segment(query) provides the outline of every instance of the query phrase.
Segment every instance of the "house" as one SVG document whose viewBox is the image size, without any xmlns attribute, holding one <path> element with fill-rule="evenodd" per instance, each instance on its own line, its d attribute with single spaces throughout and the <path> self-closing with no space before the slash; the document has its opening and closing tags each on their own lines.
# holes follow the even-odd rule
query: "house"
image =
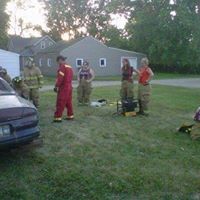
<svg viewBox="0 0 200 200">
<path fill-rule="evenodd" d="M 7 51 L 0 49 L 0 66 L 1 66 L 6 69 L 9 75 L 13 78 L 20 75 L 20 56 L 19 54 L 8 51 Z"/>
<path fill-rule="evenodd" d="M 76 39 L 69 41 L 61 41 L 50 47 L 42 50 L 38 52 L 36 56 L 35 55 L 37 65 L 41 68 L 43 74 L 52 76 L 56 74 L 57 69 L 56 56 L 61 55 L 68 57 L 67 62 L 73 67 L 75 72 L 77 72 L 79 67 L 81 66 L 84 60 L 89 61 L 90 65 L 94 69 L 97 76 L 112 76 L 121 74 L 121 70 L 122 62 L 123 58 L 128 58 L 132 66 L 136 69 L 140 64 L 141 59 L 146 55 L 141 53 L 124 50 L 116 48 L 109 47 L 104 44 L 96 39 L 90 36 Z"/>
<path fill-rule="evenodd" d="M 20 65 L 22 70 L 24 66 L 27 58 L 28 57 L 32 57 L 34 58 L 36 54 L 40 51 L 50 47 L 56 44 L 56 42 L 46 35 L 46 36 L 35 38 L 25 38 L 18 36 L 10 36 L 10 37 L 8 45 L 8 49 L 9 51 L 14 52 L 20 54 Z"/>
</svg>

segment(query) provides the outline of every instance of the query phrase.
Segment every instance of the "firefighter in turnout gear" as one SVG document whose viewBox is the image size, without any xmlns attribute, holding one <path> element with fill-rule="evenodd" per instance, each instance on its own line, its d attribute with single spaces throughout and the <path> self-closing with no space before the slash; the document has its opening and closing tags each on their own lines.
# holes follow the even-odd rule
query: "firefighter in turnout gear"
<svg viewBox="0 0 200 200">
<path fill-rule="evenodd" d="M 38 109 L 39 106 L 39 87 L 40 89 L 43 85 L 43 76 L 39 68 L 35 66 L 35 64 L 32 58 L 28 58 L 28 60 L 26 62 L 24 70 L 24 81 L 27 86 L 28 86 L 29 92 L 29 98 Z"/>
<path fill-rule="evenodd" d="M 147 58 L 143 58 L 141 61 L 141 66 L 139 70 L 139 83 L 138 94 L 139 106 L 139 110 L 138 114 L 145 115 L 147 115 L 144 111 L 148 110 L 148 105 L 150 101 L 151 91 L 151 87 L 150 83 L 151 79 L 154 75 L 154 74 L 149 66 L 149 60 Z"/>
<path fill-rule="evenodd" d="M 54 118 L 54 122 L 62 122 L 62 117 L 65 107 L 67 110 L 67 115 L 66 120 L 73 120 L 74 118 L 73 114 L 72 95 L 72 90 L 73 90 L 72 86 L 73 74 L 73 70 L 71 66 L 67 65 L 65 61 L 66 59 L 66 58 L 62 56 L 58 56 L 57 59 L 58 65 L 59 63 L 59 68 L 57 72 L 57 77 L 55 86 L 54 91 L 57 92 L 56 112 L 55 111 Z"/>
<path fill-rule="evenodd" d="M 89 63 L 90 62 L 84 61 L 82 66 L 78 73 L 78 82 L 79 84 L 77 89 L 77 93 L 78 101 L 79 105 L 88 105 L 90 101 L 90 97 L 92 89 L 91 83 L 94 79 L 95 78 L 94 71 L 90 68 Z"/>
<path fill-rule="evenodd" d="M 23 77 L 15 77 L 12 82 L 13 83 L 13 87 L 17 94 L 23 98 L 28 99 L 29 97 L 29 90 L 27 85 L 25 84 L 23 79 L 21 78 Z"/>
<path fill-rule="evenodd" d="M 12 80 L 10 76 L 8 74 L 6 69 L 1 67 L 0 68 L 0 77 L 2 78 L 8 83 L 12 86 Z"/>
<path fill-rule="evenodd" d="M 134 72 L 138 74 L 138 71 L 136 70 L 131 66 L 130 67 L 130 63 L 128 59 L 124 59 L 123 61 L 122 74 L 122 82 L 121 86 L 120 95 L 122 100 L 133 99 L 134 97 L 134 92 L 133 88 L 134 90 L 133 79 L 133 74 Z"/>
</svg>

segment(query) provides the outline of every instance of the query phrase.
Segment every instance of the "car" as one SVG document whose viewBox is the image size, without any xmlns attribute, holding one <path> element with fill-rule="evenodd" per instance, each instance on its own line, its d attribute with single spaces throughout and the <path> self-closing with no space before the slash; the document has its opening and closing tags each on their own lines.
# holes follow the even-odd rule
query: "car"
<svg viewBox="0 0 200 200">
<path fill-rule="evenodd" d="M 40 136 L 39 121 L 38 112 L 34 105 L 30 102 L 28 100 L 24 99 L 16 94 L 16 93 L 12 88 L 6 81 L 1 78 L 0 79 L 0 149 L 3 148 L 9 148 L 14 147 L 32 142 L 35 139 Z"/>
</svg>

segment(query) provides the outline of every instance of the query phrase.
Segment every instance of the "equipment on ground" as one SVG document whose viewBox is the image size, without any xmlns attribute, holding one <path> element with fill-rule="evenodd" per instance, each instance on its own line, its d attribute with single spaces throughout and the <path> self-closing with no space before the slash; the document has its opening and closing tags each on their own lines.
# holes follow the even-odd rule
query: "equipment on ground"
<svg viewBox="0 0 200 200">
<path fill-rule="evenodd" d="M 133 99 L 126 99 L 122 100 L 118 100 L 117 103 L 117 113 L 120 114 L 124 115 L 125 116 L 136 116 L 136 112 L 135 109 L 137 108 L 138 102 L 137 100 Z"/>
<path fill-rule="evenodd" d="M 103 99 L 102 99 L 95 101 L 91 102 L 90 106 L 93 107 L 101 107 L 107 105 L 107 100 Z"/>
<path fill-rule="evenodd" d="M 194 125 L 195 124 L 190 125 L 184 124 L 178 129 L 179 132 L 184 133 L 190 134 Z"/>
<path fill-rule="evenodd" d="M 196 111 L 194 118 L 195 121 L 200 122 L 200 106 Z"/>
</svg>

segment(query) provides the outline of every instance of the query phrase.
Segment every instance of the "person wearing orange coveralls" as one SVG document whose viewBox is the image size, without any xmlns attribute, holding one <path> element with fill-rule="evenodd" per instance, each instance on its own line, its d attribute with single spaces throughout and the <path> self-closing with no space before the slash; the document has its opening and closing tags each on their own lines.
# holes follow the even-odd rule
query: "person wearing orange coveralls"
<svg viewBox="0 0 200 200">
<path fill-rule="evenodd" d="M 74 118 L 73 114 L 72 95 L 72 90 L 73 90 L 72 86 L 73 74 L 73 70 L 71 66 L 67 65 L 65 61 L 66 59 L 66 58 L 62 56 L 58 56 L 57 59 L 57 63 L 59 64 L 59 68 L 57 72 L 57 77 L 55 86 L 54 90 L 57 94 L 56 111 L 54 115 L 54 122 L 62 122 L 62 117 L 65 107 L 67 110 L 67 115 L 66 120 L 73 120 Z"/>
</svg>

